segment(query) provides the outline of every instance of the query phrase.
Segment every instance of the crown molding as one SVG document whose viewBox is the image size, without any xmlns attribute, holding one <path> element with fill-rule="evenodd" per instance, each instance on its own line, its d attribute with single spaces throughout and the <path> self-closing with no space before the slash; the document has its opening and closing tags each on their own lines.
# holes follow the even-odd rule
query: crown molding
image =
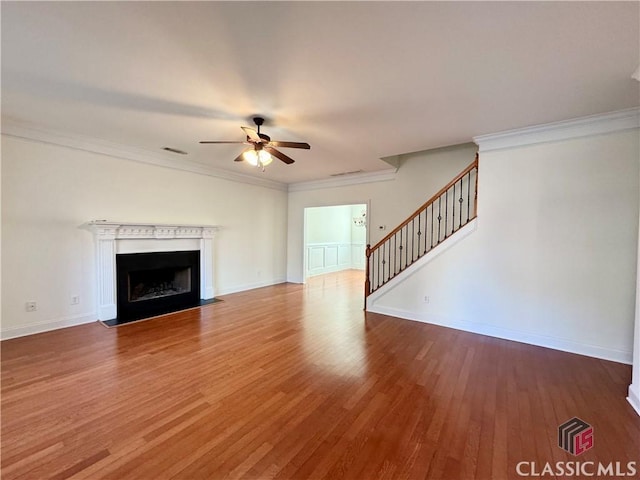
<svg viewBox="0 0 640 480">
<path fill-rule="evenodd" d="M 288 185 L 288 192 L 294 192 L 321 189 L 346 186 L 359 184 L 379 182 L 394 180 L 396 175 L 397 170 L 394 168 L 373 172 L 369 172 L 346 175 L 334 178 L 302 182 L 292 183 Z"/>
<path fill-rule="evenodd" d="M 184 158 L 176 159 L 160 153 L 149 150 L 78 135 L 65 133 L 11 120 L 2 120 L 1 135 L 10 136 L 89 152 L 152 165 L 199 174 L 236 182 L 264 187 L 287 192 L 287 185 L 283 183 L 236 173 L 194 162 Z"/>
<path fill-rule="evenodd" d="M 626 130 L 640 128 L 640 108 L 633 108 L 624 110 L 563 121 L 517 129 L 491 134 L 473 137 L 474 142 L 478 145 L 480 153 L 528 145 L 558 141 Z"/>
</svg>

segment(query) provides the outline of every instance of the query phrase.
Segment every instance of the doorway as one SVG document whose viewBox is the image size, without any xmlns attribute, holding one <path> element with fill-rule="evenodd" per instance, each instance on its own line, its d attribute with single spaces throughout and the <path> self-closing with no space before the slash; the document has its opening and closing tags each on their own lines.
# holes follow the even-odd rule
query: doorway
<svg viewBox="0 0 640 480">
<path fill-rule="evenodd" d="M 304 263 L 304 278 L 346 270 L 359 270 L 364 271 L 366 257 L 365 253 L 367 240 L 367 204 L 344 205 L 305 208 Z"/>
</svg>

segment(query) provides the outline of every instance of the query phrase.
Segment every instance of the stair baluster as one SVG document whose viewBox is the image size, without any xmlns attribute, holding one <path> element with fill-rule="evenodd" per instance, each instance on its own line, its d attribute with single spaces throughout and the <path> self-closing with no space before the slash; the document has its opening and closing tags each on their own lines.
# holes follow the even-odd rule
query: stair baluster
<svg viewBox="0 0 640 480">
<path fill-rule="evenodd" d="M 367 244 L 366 257 L 365 298 L 388 282 L 463 227 L 477 216 L 478 157 L 476 153 L 475 161 L 466 168 L 396 228 L 373 246 Z M 438 212 L 437 217 L 433 217 L 437 202 Z M 420 241 L 424 241 L 424 250 L 421 249 Z M 466 202 L 466 216 L 462 213 Z M 458 203 L 458 210 L 456 213 L 456 203 Z M 448 209 L 451 201 L 452 208 Z M 429 234 L 430 242 L 426 239 Z M 416 216 L 418 225 L 416 230 Z"/>
</svg>

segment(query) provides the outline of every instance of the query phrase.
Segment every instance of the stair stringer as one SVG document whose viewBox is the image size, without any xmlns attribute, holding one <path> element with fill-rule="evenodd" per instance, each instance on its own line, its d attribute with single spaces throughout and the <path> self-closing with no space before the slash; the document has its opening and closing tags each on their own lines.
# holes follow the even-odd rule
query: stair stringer
<svg viewBox="0 0 640 480">
<path fill-rule="evenodd" d="M 435 247 L 422 257 L 413 263 L 404 271 L 376 290 L 367 297 L 366 302 L 366 311 L 374 313 L 387 314 L 389 313 L 385 310 L 377 308 L 377 302 L 393 290 L 399 287 L 405 282 L 414 274 L 423 268 L 429 263 L 439 256 L 476 231 L 477 227 L 478 218 L 476 217 L 465 225 L 444 241 Z"/>
</svg>

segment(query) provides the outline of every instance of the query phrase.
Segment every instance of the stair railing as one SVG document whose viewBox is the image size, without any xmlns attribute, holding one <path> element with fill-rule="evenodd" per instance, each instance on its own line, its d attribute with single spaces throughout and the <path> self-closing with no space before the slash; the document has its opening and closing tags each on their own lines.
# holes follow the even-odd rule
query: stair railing
<svg viewBox="0 0 640 480">
<path fill-rule="evenodd" d="M 366 258 L 365 298 L 387 283 L 419 259 L 459 230 L 477 216 L 478 153 L 474 161 L 397 227 L 372 247 L 367 245 Z"/>
</svg>

